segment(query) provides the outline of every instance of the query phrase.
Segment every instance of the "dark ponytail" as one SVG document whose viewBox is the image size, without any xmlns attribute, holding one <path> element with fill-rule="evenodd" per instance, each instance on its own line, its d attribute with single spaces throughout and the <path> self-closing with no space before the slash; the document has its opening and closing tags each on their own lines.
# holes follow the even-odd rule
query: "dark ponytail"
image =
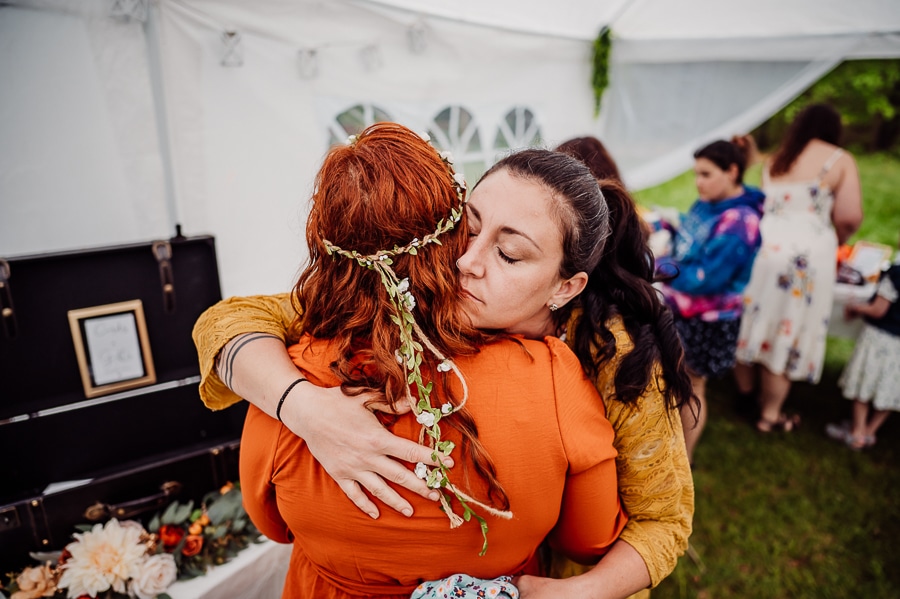
<svg viewBox="0 0 900 599">
<path fill-rule="evenodd" d="M 609 208 L 612 233 L 600 262 L 590 273 L 587 286 L 579 297 L 583 313 L 576 327 L 573 348 L 586 372 L 594 379 L 604 364 L 615 357 L 617 349 L 614 335 L 607 325 L 611 317 L 620 316 L 635 347 L 623 357 L 614 377 L 615 400 L 627 404 L 634 403 L 651 383 L 656 384 L 671 409 L 678 409 L 693 397 L 691 382 L 686 370 L 683 347 L 676 331 L 671 311 L 660 298 L 658 291 L 653 286 L 653 256 L 647 245 L 647 232 L 631 198 L 620 181 L 605 179 L 600 185 Z M 662 381 L 650 381 L 657 363 L 660 367 Z"/>
</svg>

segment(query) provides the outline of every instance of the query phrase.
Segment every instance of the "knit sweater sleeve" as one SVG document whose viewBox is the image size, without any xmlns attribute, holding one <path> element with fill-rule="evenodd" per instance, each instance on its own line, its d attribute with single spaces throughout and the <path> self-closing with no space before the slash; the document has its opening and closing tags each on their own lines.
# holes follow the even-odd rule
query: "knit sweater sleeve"
<svg viewBox="0 0 900 599">
<path fill-rule="evenodd" d="M 691 531 L 694 506 L 694 488 L 678 412 L 667 407 L 654 381 L 637 403 L 632 407 L 615 401 L 607 401 L 607 415 L 616 432 L 614 444 L 618 451 L 617 464 L 620 497 L 630 518 L 620 537 L 639 553 L 647 566 L 653 587 L 657 585 L 674 570 L 679 556 L 686 550 Z"/>
<path fill-rule="evenodd" d="M 194 326 L 192 334 L 198 353 L 201 378 L 199 390 L 201 398 L 208 408 L 215 410 L 227 408 L 242 399 L 228 388 L 221 380 L 216 372 L 215 361 L 221 349 L 233 338 L 244 333 L 260 332 L 274 335 L 287 342 L 289 326 L 298 316 L 290 300 L 290 294 L 268 296 L 234 297 L 220 301 L 201 314 Z"/>
<path fill-rule="evenodd" d="M 659 365 L 655 368 L 650 383 L 635 404 L 624 404 L 614 399 L 614 377 L 622 358 L 632 350 L 633 344 L 620 318 L 616 318 L 607 324 L 616 337 L 617 355 L 604 365 L 595 382 L 596 387 L 605 401 L 607 416 L 615 432 L 614 445 L 618 452 L 616 460 L 620 498 L 630 518 L 619 538 L 639 552 L 646 565 L 654 587 L 674 570 L 678 559 L 686 550 L 691 532 L 694 507 L 694 488 L 679 413 L 668 406 L 662 393 L 663 384 Z"/>
</svg>

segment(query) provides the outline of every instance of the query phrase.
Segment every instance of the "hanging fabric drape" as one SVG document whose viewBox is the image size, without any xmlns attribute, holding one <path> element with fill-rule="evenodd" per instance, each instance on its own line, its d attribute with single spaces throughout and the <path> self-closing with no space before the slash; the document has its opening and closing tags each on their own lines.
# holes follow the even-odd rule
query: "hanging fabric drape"
<svg viewBox="0 0 900 599">
<path fill-rule="evenodd" d="M 747 6 L 713 0 L 569 0 L 563 3 L 463 0 L 452 3 L 423 3 L 416 0 L 202 0 L 108 1 L 19 0 L 0 9 L 0 76 L 5 86 L 0 118 L 0 256 L 168 237 L 178 223 L 187 234 L 212 233 L 217 239 L 224 294 L 272 293 L 289 288 L 304 257 L 304 220 L 313 177 L 330 145 L 376 120 L 394 120 L 430 134 L 435 143 L 450 152 L 470 183 L 508 149 L 536 144 L 552 146 L 573 136 L 597 135 L 608 145 L 633 190 L 660 183 L 690 167 L 692 151 L 709 140 L 750 131 L 841 61 L 861 57 L 900 57 L 900 5 L 894 0 L 759 0 Z M 603 26 L 611 27 L 610 81 L 595 119 L 592 80 L 592 44 Z"/>
</svg>

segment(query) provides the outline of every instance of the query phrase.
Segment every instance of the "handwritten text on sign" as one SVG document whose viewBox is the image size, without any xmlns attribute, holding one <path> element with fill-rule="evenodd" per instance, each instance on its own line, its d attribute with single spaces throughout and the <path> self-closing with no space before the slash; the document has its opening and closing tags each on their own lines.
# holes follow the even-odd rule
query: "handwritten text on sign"
<svg viewBox="0 0 900 599">
<path fill-rule="evenodd" d="M 139 378 L 145 375 L 144 367 L 134 313 L 129 312 L 113 315 L 91 318 L 84 321 L 84 328 L 94 383 L 98 386 Z"/>
</svg>

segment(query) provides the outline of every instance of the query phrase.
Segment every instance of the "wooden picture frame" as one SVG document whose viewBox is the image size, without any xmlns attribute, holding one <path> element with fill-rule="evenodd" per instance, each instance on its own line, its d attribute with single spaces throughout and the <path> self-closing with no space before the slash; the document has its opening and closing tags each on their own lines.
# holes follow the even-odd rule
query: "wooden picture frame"
<svg viewBox="0 0 900 599">
<path fill-rule="evenodd" d="M 157 381 L 142 304 L 140 299 L 67 311 L 85 396 L 91 398 L 133 388 L 149 385 Z"/>
<path fill-rule="evenodd" d="M 877 282 L 883 267 L 890 262 L 894 250 L 888 245 L 861 240 L 853 244 L 850 254 L 846 260 L 846 264 L 860 272 L 865 279 L 871 282 Z"/>
</svg>

